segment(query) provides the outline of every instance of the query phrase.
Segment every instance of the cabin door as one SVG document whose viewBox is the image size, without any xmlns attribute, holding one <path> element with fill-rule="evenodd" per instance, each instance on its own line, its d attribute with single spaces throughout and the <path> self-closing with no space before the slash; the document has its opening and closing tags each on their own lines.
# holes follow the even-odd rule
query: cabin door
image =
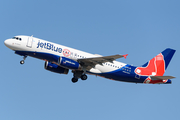
<svg viewBox="0 0 180 120">
<path fill-rule="evenodd" d="M 33 38 L 32 36 L 28 38 L 27 43 L 27 47 L 28 47 L 32 48 Z"/>
</svg>

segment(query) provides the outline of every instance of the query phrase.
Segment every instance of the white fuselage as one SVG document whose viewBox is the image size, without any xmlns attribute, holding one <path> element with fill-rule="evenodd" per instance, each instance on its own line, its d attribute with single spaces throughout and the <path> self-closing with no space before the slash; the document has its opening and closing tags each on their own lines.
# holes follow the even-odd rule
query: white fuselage
<svg viewBox="0 0 180 120">
<path fill-rule="evenodd" d="M 34 52 L 34 55 L 37 51 L 39 53 L 54 54 L 52 55 L 62 56 L 75 60 L 79 59 L 88 58 L 100 57 L 100 55 L 92 54 L 75 49 L 61 45 L 44 40 L 30 36 L 24 36 L 20 35 L 22 36 L 14 36 L 17 38 L 21 38 L 21 40 L 15 39 L 9 39 L 5 41 L 5 45 L 9 48 L 15 51 L 23 51 Z M 95 73 L 104 73 L 113 71 L 118 69 L 126 65 L 126 64 L 120 62 L 114 61 L 112 63 L 110 62 L 103 63 L 102 65 L 97 64 L 94 68 L 90 69 L 90 71 L 88 72 Z M 44 60 L 46 60 L 45 58 Z"/>
<path fill-rule="evenodd" d="M 168 48 L 152 59 L 141 67 L 137 67 L 122 63 L 114 60 L 122 57 L 126 57 L 126 55 L 119 55 L 103 56 L 95 54 L 92 54 L 75 49 L 54 43 L 44 40 L 31 36 L 19 35 L 21 36 L 16 36 L 11 39 L 4 40 L 4 43 L 7 47 L 15 51 L 15 53 L 25 57 L 19 62 L 23 64 L 26 57 L 29 56 L 44 60 L 45 61 L 45 69 L 54 72 L 61 74 L 67 74 L 71 68 L 73 74 L 72 83 L 76 83 L 80 77 L 83 81 L 87 79 L 86 73 L 96 75 L 110 79 L 120 81 L 138 83 L 148 83 L 156 84 L 167 83 L 167 84 L 171 83 L 170 77 L 168 76 L 163 77 L 165 70 L 164 68 L 168 65 L 171 59 L 175 52 L 175 50 Z M 158 62 L 152 62 L 156 60 Z M 156 70 L 153 69 L 156 68 Z"/>
</svg>

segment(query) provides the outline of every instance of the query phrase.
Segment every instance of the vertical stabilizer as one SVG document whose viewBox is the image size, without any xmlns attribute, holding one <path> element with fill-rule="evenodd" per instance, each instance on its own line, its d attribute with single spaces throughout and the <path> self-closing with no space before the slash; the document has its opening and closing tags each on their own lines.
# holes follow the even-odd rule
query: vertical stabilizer
<svg viewBox="0 0 180 120">
<path fill-rule="evenodd" d="M 169 64 L 175 52 L 175 50 L 168 48 L 166 49 L 162 52 L 160 53 L 148 62 L 141 67 L 137 67 L 135 70 L 135 73 L 140 75 L 147 76 L 163 76 L 163 75 Z"/>
<path fill-rule="evenodd" d="M 166 70 L 175 52 L 175 50 L 168 48 L 162 52 L 163 57 L 164 56 L 165 64 L 165 68 Z"/>
</svg>

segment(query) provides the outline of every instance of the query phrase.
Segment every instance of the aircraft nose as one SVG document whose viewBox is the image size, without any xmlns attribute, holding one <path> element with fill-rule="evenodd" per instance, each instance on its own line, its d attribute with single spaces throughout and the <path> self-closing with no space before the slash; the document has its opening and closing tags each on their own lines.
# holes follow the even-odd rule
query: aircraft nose
<svg viewBox="0 0 180 120">
<path fill-rule="evenodd" d="M 7 47 L 8 44 L 8 40 L 5 40 L 4 43 Z"/>
<path fill-rule="evenodd" d="M 4 41 L 4 44 L 8 47 L 12 46 L 11 45 L 11 41 L 12 40 L 8 39 Z"/>
</svg>

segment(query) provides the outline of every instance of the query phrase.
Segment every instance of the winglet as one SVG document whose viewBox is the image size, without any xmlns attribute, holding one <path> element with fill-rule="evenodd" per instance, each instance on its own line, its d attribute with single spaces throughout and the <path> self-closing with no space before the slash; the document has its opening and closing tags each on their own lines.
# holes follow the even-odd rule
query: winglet
<svg viewBox="0 0 180 120">
<path fill-rule="evenodd" d="M 127 54 L 123 55 L 123 56 L 126 60 L 126 57 L 129 55 Z"/>
</svg>

